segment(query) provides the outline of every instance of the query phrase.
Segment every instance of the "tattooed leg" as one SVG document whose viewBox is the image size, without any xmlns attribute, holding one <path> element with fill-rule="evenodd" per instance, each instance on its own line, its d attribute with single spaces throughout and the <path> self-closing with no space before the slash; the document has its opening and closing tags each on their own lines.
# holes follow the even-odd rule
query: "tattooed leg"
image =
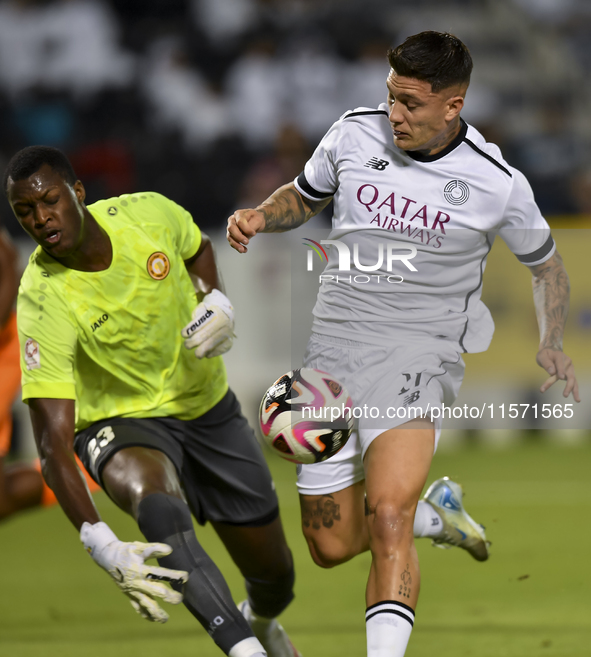
<svg viewBox="0 0 591 657">
<path fill-rule="evenodd" d="M 420 572 L 413 534 L 414 517 L 420 494 L 428 474 L 433 452 L 434 428 L 410 422 L 402 426 L 385 432 L 376 438 L 368 449 L 365 459 L 367 502 L 369 513 L 367 520 L 372 560 L 367 590 L 367 602 L 369 606 L 385 601 L 393 601 L 415 609 L 420 587 Z"/>
<path fill-rule="evenodd" d="M 337 492 L 324 495 L 300 495 L 300 500 L 303 532 L 308 544 L 312 558 L 318 565 L 328 568 L 344 562 L 369 548 L 366 519 L 364 511 L 364 481 Z"/>
</svg>

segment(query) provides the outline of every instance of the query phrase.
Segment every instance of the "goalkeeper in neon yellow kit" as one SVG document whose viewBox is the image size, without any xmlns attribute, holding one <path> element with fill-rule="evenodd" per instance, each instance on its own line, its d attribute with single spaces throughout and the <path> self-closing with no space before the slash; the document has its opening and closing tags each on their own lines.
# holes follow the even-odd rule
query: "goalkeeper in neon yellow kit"
<svg viewBox="0 0 591 657">
<path fill-rule="evenodd" d="M 184 603 L 224 652 L 232 657 L 293 657 L 299 654 L 275 619 L 293 599 L 293 561 L 283 533 L 272 480 L 255 439 L 226 380 L 222 354 L 232 346 L 234 320 L 232 306 L 223 293 L 211 244 L 182 207 L 156 193 L 130 194 L 85 206 L 85 192 L 66 157 L 56 149 L 34 145 L 15 154 L 6 171 L 3 184 L 12 208 L 23 228 L 39 244 L 23 276 L 17 307 L 24 400 L 29 404 L 34 431 L 47 481 L 93 559 L 111 575 L 139 613 L 150 621 L 165 622 L 167 615 L 154 598 Z M 149 543 L 127 543 L 119 540 L 99 516 L 74 460 L 74 451 L 116 505 L 134 517 Z M 249 599 L 238 609 L 219 570 L 201 547 L 194 532 L 191 511 L 199 523 L 211 522 L 244 576 Z M 160 568 L 143 564 L 148 557 L 158 557 Z M 196 289 L 206 294 L 199 304 Z"/>
</svg>

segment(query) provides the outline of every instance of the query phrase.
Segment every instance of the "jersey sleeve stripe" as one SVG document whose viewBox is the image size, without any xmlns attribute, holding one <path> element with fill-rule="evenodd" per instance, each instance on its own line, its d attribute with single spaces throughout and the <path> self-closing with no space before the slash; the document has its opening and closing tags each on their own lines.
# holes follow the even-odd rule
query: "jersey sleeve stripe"
<svg viewBox="0 0 591 657">
<path fill-rule="evenodd" d="M 308 182 L 303 171 L 295 180 L 294 183 L 297 190 L 302 194 L 311 200 L 318 201 L 324 200 L 333 196 L 335 192 L 321 192 L 313 188 Z"/>
<path fill-rule="evenodd" d="M 555 243 L 551 234 L 549 236 L 544 245 L 535 251 L 529 254 L 516 255 L 520 262 L 526 265 L 533 266 L 545 261 L 555 252 Z"/>
<path fill-rule="evenodd" d="M 345 115 L 343 118 L 347 119 L 354 116 L 369 115 L 383 115 L 388 116 L 387 112 L 383 110 L 368 110 L 366 111 L 354 111 Z"/>
<path fill-rule="evenodd" d="M 483 151 L 473 142 L 469 138 L 464 137 L 463 141 L 468 145 L 476 152 L 482 156 L 496 166 L 510 177 L 513 177 L 510 171 L 491 156 L 487 153 Z"/>
</svg>

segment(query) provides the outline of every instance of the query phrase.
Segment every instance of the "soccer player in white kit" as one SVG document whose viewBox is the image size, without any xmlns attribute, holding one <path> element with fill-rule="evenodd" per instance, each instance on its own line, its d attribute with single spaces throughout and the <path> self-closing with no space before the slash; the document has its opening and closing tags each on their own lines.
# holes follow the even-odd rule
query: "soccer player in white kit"
<svg viewBox="0 0 591 657">
<path fill-rule="evenodd" d="M 525 176 L 505 162 L 499 150 L 459 117 L 473 66 L 467 47 L 453 35 L 428 31 L 413 36 L 389 53 L 388 100 L 377 109 L 361 108 L 345 114 L 330 128 L 297 180 L 282 187 L 256 209 L 240 210 L 229 218 L 227 236 L 232 247 L 242 254 L 257 232 L 283 232 L 299 226 L 334 200 L 333 244 L 314 311 L 313 329 L 304 364 L 332 373 L 348 387 L 356 406 L 376 406 L 384 414 L 378 419 L 360 417 L 356 433 L 339 454 L 324 462 L 298 468 L 303 529 L 314 562 L 325 567 L 335 566 L 370 548 L 372 561 L 366 593 L 368 657 L 403 657 L 410 636 L 419 590 L 420 573 L 413 535 L 425 536 L 465 547 L 480 561 L 488 557 L 483 531 L 462 511 L 460 487 L 444 479 L 435 483 L 419 503 L 442 425 L 428 410 L 455 401 L 463 376 L 462 353 L 485 351 L 495 329 L 490 314 L 480 299 L 484 266 L 496 234 L 533 273 L 534 300 L 541 336 L 537 362 L 548 374 L 542 392 L 560 379 L 566 381 L 564 396 L 580 400 L 572 362 L 561 350 L 569 298 L 569 280 L 547 224 L 538 209 Z M 472 538 L 470 547 L 450 535 L 456 529 Z"/>
</svg>

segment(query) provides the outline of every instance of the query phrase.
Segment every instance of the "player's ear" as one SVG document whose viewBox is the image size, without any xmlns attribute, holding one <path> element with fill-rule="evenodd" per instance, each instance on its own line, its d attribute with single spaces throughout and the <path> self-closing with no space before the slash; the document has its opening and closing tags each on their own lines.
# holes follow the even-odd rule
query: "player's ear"
<svg viewBox="0 0 591 657">
<path fill-rule="evenodd" d="M 447 104 L 446 121 L 450 122 L 458 116 L 464 104 L 464 97 L 460 95 L 456 95 L 447 100 Z"/>
<path fill-rule="evenodd" d="M 75 193 L 78 201 L 81 203 L 84 203 L 86 196 L 86 192 L 84 187 L 81 181 L 77 180 L 73 187 Z"/>
</svg>

